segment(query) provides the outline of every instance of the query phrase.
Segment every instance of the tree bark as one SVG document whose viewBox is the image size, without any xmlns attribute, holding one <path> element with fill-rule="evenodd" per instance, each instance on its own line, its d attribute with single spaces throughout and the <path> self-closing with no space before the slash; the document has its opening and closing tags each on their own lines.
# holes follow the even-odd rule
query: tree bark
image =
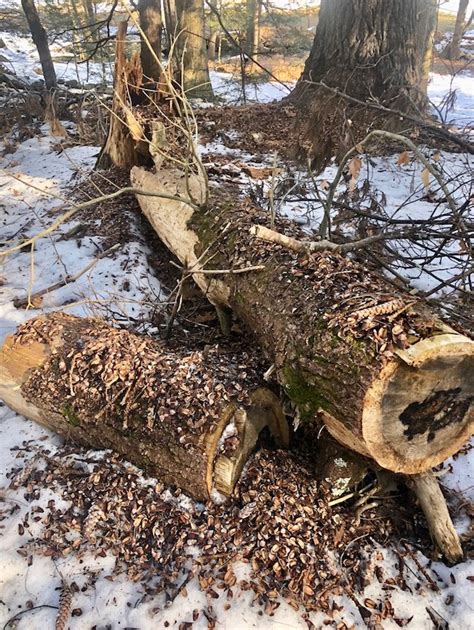
<svg viewBox="0 0 474 630">
<path fill-rule="evenodd" d="M 261 373 L 258 359 L 239 349 L 222 350 L 218 346 L 195 352 L 171 351 L 164 344 L 125 331 L 115 329 L 97 319 L 83 319 L 61 313 L 54 313 L 26 322 L 0 349 L 0 397 L 15 411 L 44 425 L 69 439 L 93 448 L 110 448 L 169 484 L 177 486 L 196 498 L 206 501 L 216 490 L 226 496 L 230 495 L 248 456 L 254 447 L 260 432 L 267 426 L 280 445 L 288 445 L 288 428 L 277 397 L 261 385 Z"/>
<path fill-rule="evenodd" d="M 250 70 L 252 70 L 254 64 L 253 64 L 252 59 L 257 60 L 260 41 L 260 22 L 262 5 L 261 4 L 261 0 L 247 0 L 246 9 L 247 13 L 246 34 L 246 51 L 250 59 Z"/>
<path fill-rule="evenodd" d="M 205 33 L 205 25 L 204 4 L 203 0 L 176 0 L 178 23 L 178 33 L 176 42 L 174 59 L 179 77 L 179 81 L 188 97 L 213 100 L 213 92 L 209 74 Z"/>
<path fill-rule="evenodd" d="M 53 62 L 51 56 L 46 32 L 41 22 L 35 5 L 34 0 L 21 0 L 22 7 L 26 17 L 33 40 L 38 51 L 39 56 L 46 88 L 48 90 L 54 89 L 57 85 L 57 80 Z"/>
<path fill-rule="evenodd" d="M 163 0 L 163 5 L 166 31 L 167 39 L 168 51 L 170 51 L 172 47 L 176 37 L 177 33 L 177 15 L 176 0 Z"/>
<path fill-rule="evenodd" d="M 394 0 L 388 3 L 383 0 L 322 0 L 318 24 L 312 49 L 301 77 L 290 98 L 298 104 L 301 110 L 301 132 L 303 141 L 317 167 L 323 167 L 330 157 L 344 153 L 372 128 L 389 128 L 393 130 L 406 123 L 393 116 L 381 115 L 363 106 L 355 106 L 325 89 L 320 83 L 324 83 L 362 101 L 375 101 L 382 105 L 407 113 L 424 111 L 426 106 L 426 93 L 437 7 L 436 0 Z"/>
<path fill-rule="evenodd" d="M 140 26 L 145 37 L 141 36 L 141 62 L 143 73 L 145 78 L 159 83 L 161 72 L 159 62 L 156 60 L 161 60 L 161 34 L 162 30 L 161 13 L 161 0 L 139 0 L 138 4 L 139 18 Z"/>
<path fill-rule="evenodd" d="M 318 417 L 340 443 L 392 471 L 413 474 L 428 470 L 456 452 L 472 433 L 474 385 L 469 375 L 474 368 L 474 342 L 451 329 L 408 294 L 396 290 L 387 281 L 350 259 L 336 253 L 298 254 L 275 244 L 261 241 L 253 235 L 254 224 L 268 224 L 269 216 L 219 188 L 219 193 L 211 197 L 212 209 L 191 207 L 188 203 L 137 195 L 140 206 L 161 239 L 184 264 L 195 270 L 192 276 L 211 302 L 221 307 L 232 309 L 254 334 L 267 357 L 274 365 L 276 377 L 296 406 L 302 420 L 313 422 Z M 204 181 L 197 176 L 185 177 L 177 171 L 161 170 L 156 175 L 136 167 L 130 173 L 133 186 L 144 191 L 177 195 L 183 198 L 204 199 Z M 297 226 L 277 218 L 277 230 L 299 235 Z M 229 270 L 263 264 L 264 270 L 233 274 Z M 204 251 L 215 271 L 198 258 Z"/>
<path fill-rule="evenodd" d="M 450 60 L 457 60 L 460 56 L 460 46 L 462 38 L 464 34 L 464 25 L 466 18 L 466 14 L 469 3 L 469 0 L 460 0 L 452 39 L 448 44 L 443 51 L 443 57 Z"/>
</svg>

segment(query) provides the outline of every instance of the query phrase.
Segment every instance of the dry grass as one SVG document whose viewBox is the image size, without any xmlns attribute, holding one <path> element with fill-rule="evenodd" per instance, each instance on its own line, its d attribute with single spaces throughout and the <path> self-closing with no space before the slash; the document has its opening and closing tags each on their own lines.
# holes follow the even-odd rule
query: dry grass
<svg viewBox="0 0 474 630">
<path fill-rule="evenodd" d="M 257 60 L 262 66 L 268 70 L 281 81 L 286 82 L 293 82 L 297 81 L 303 69 L 308 53 L 281 55 L 283 54 L 270 55 L 260 55 Z M 223 60 L 219 63 L 215 61 L 211 67 L 215 71 L 228 72 L 234 74 L 240 74 L 241 70 L 240 59 L 237 55 Z M 267 72 L 261 68 L 257 68 L 248 78 L 254 81 L 266 81 L 271 80 Z"/>
<path fill-rule="evenodd" d="M 456 14 L 446 11 L 440 10 L 438 13 L 437 31 L 443 34 L 447 32 L 453 32 L 455 24 L 456 18 Z"/>
</svg>

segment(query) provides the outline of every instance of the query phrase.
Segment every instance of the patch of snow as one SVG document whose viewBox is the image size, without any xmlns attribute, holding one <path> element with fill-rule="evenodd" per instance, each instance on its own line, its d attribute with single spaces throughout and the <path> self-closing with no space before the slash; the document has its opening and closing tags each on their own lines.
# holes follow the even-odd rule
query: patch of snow
<svg viewBox="0 0 474 630">
<path fill-rule="evenodd" d="M 64 82 L 73 80 L 83 84 L 111 84 L 113 79 L 113 64 L 108 62 L 104 63 L 92 61 L 85 63 L 75 63 L 70 50 L 70 45 L 66 42 L 57 42 L 50 47 L 57 79 Z M 29 83 L 42 78 L 42 72 L 37 50 L 31 38 L 2 31 L 0 35 L 6 45 L 0 52 L 3 59 L 2 63 L 15 73 L 17 77 Z M 64 57 L 69 58 L 69 61 L 63 61 Z"/>
<path fill-rule="evenodd" d="M 430 73 L 430 81 L 428 87 L 428 96 L 433 105 L 433 112 L 445 123 L 463 128 L 468 127 L 474 133 L 474 80 L 471 75 L 461 74 L 452 75 L 446 74 Z M 446 97 L 449 93 L 453 93 L 453 99 L 447 99 Z"/>
<path fill-rule="evenodd" d="M 267 103 L 280 100 L 289 94 L 292 84 L 281 84 L 274 81 L 258 82 L 253 82 L 247 81 L 245 88 L 246 99 L 250 102 L 254 102 Z M 210 76 L 212 85 L 215 95 L 230 103 L 241 103 L 243 100 L 243 90 L 240 77 L 227 72 L 211 71 Z"/>
</svg>

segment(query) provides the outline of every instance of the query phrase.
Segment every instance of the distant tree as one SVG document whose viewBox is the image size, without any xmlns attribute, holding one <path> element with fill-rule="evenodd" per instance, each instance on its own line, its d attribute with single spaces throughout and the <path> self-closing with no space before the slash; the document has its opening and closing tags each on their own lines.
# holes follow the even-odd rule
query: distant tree
<svg viewBox="0 0 474 630">
<path fill-rule="evenodd" d="M 177 15 L 176 0 L 163 0 L 163 11 L 164 15 L 166 32 L 168 44 L 168 49 L 170 49 L 176 35 L 177 23 Z"/>
<path fill-rule="evenodd" d="M 443 51 L 443 57 L 450 60 L 457 60 L 460 56 L 460 44 L 465 31 L 465 25 L 467 9 L 469 4 L 469 0 L 460 0 L 456 18 L 455 26 L 452 38 Z M 472 20 L 472 15 L 470 21 Z"/>
<path fill-rule="evenodd" d="M 27 20 L 32 37 L 38 51 L 39 56 L 46 88 L 50 90 L 56 87 L 57 81 L 55 70 L 50 51 L 46 32 L 42 24 L 37 11 L 34 0 L 21 0 L 21 4 Z"/>
<path fill-rule="evenodd" d="M 76 31 L 73 31 L 73 38 L 75 45 L 74 47 L 77 52 L 80 59 L 83 60 L 89 59 L 94 52 L 96 47 L 96 33 L 94 27 L 96 19 L 92 0 L 71 0 L 67 3 L 70 8 L 70 15 L 72 19 L 72 24 Z"/>
<path fill-rule="evenodd" d="M 162 26 L 161 11 L 161 0 L 139 0 L 138 4 L 139 18 L 139 23 L 145 37 L 141 37 L 141 61 L 143 72 L 146 78 L 159 82 L 160 76 L 160 66 L 157 60 L 161 59 Z"/>
<path fill-rule="evenodd" d="M 315 164 L 322 165 L 330 156 L 341 152 L 352 146 L 372 128 L 406 126 L 405 120 L 365 107 L 366 103 L 378 104 L 407 113 L 412 112 L 418 114 L 425 109 L 427 102 L 426 96 L 437 10 L 437 0 L 326 0 L 322 0 L 318 24 L 312 49 L 301 77 L 290 97 L 301 110 L 302 140 L 308 144 Z M 359 101 L 359 104 L 341 97 L 325 88 L 322 83 Z"/>
<path fill-rule="evenodd" d="M 260 23 L 262 4 L 261 0 L 246 0 L 246 13 L 247 11 L 246 20 L 246 52 L 252 59 L 256 59 L 258 55 L 260 40 Z"/>
<path fill-rule="evenodd" d="M 213 92 L 210 80 L 208 65 L 207 46 L 205 30 L 204 0 L 176 0 L 177 26 L 177 36 L 174 56 L 179 78 L 188 96 L 209 99 L 213 99 Z"/>
</svg>

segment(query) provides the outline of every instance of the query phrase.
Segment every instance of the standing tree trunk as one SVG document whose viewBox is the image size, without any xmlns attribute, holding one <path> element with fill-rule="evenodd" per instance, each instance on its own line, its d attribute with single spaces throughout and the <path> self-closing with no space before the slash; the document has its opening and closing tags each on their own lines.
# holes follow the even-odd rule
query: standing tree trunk
<svg viewBox="0 0 474 630">
<path fill-rule="evenodd" d="M 469 0 L 460 0 L 452 40 L 447 45 L 443 51 L 443 57 L 450 60 L 457 60 L 460 55 L 460 45 L 464 32 L 464 24 L 465 22 L 467 9 L 469 4 Z"/>
<path fill-rule="evenodd" d="M 209 32 L 207 51 L 208 51 L 208 59 L 213 61 L 216 59 L 217 43 L 219 35 L 218 31 L 214 30 Z"/>
<path fill-rule="evenodd" d="M 26 17 L 32 37 L 38 51 L 42 68 L 46 89 L 50 90 L 55 88 L 57 84 L 57 80 L 55 71 L 51 56 L 46 32 L 42 24 L 35 6 L 34 0 L 21 0 L 22 7 Z"/>
<path fill-rule="evenodd" d="M 323 166 L 330 157 L 344 153 L 373 128 L 389 128 L 393 130 L 407 123 L 396 116 L 389 116 L 364 106 L 369 101 L 407 113 L 422 113 L 426 106 L 426 93 L 437 7 L 435 0 L 322 0 L 318 25 L 312 49 L 301 77 L 290 98 L 297 103 L 302 112 L 300 117 L 303 140 L 316 166 Z M 359 100 L 361 104 L 355 104 L 323 87 L 321 83 Z"/>
<path fill-rule="evenodd" d="M 161 58 L 161 36 L 162 32 L 161 9 L 161 0 L 139 0 L 138 5 L 140 27 L 144 33 L 141 36 L 141 62 L 143 73 L 146 79 L 159 82 L 161 73 L 159 61 Z"/>
<path fill-rule="evenodd" d="M 180 82 L 188 97 L 202 98 L 210 100 L 214 97 L 209 75 L 206 40 L 205 35 L 205 25 L 204 4 L 203 0 L 176 0 L 178 20 L 178 33 L 175 50 L 175 61 Z"/>
<path fill-rule="evenodd" d="M 246 52 L 250 59 L 249 69 L 252 70 L 254 63 L 251 61 L 257 59 L 260 41 L 260 32 L 261 0 L 247 0 L 246 10 L 247 12 L 246 37 Z"/>
<path fill-rule="evenodd" d="M 176 0 L 163 0 L 163 4 L 165 25 L 166 30 L 168 51 L 170 51 L 174 42 L 176 37 L 177 25 L 177 15 Z"/>
</svg>

